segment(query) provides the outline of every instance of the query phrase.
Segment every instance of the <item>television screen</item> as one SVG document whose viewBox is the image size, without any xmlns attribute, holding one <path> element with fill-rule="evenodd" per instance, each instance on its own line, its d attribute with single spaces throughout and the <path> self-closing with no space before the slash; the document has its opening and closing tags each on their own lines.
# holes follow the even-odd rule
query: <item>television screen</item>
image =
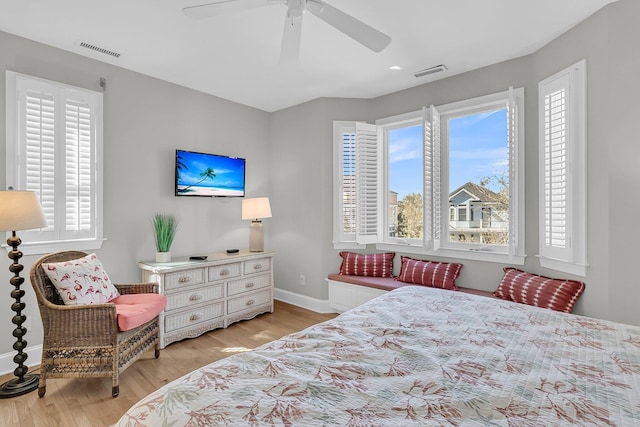
<svg viewBox="0 0 640 427">
<path fill-rule="evenodd" d="M 175 177 L 175 196 L 234 197 L 245 197 L 245 159 L 233 157 L 180 150 L 176 150 Z"/>
</svg>

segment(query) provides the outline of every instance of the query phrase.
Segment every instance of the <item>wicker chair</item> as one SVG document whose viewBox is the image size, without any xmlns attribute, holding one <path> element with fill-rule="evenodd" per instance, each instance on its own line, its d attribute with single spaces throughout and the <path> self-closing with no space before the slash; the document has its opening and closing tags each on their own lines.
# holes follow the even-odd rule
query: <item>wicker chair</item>
<svg viewBox="0 0 640 427">
<path fill-rule="evenodd" d="M 36 294 L 44 330 L 43 346 L 38 395 L 42 398 L 46 392 L 46 379 L 51 378 L 75 378 L 112 377 L 112 397 L 119 395 L 119 375 L 149 349 L 155 346 L 155 357 L 159 358 L 159 328 L 158 317 L 136 328 L 123 332 L 118 329 L 115 304 L 64 305 L 57 291 L 42 268 L 41 263 L 61 262 L 84 257 L 86 253 L 75 251 L 67 251 L 47 255 L 38 259 L 31 267 L 30 278 Z M 121 294 L 144 293 L 157 293 L 157 286 L 154 282 L 145 284 L 115 285 Z"/>
</svg>

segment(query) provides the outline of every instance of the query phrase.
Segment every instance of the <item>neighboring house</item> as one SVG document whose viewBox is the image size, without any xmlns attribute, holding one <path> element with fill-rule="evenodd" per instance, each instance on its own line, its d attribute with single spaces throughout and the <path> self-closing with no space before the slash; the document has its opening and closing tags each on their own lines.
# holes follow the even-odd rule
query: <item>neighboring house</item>
<svg viewBox="0 0 640 427">
<path fill-rule="evenodd" d="M 507 242 L 509 223 L 507 201 L 500 195 L 482 186 L 468 182 L 449 194 L 449 241 L 456 241 L 474 243 L 489 243 L 498 244 Z"/>
<path fill-rule="evenodd" d="M 388 197 L 389 233 L 389 237 L 396 237 L 398 229 L 398 193 L 391 190 Z"/>
</svg>

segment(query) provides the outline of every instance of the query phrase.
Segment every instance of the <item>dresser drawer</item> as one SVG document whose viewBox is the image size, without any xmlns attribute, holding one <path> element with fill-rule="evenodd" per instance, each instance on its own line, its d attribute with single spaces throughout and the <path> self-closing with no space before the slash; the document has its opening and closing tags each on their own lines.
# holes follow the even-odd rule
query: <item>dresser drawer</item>
<svg viewBox="0 0 640 427">
<path fill-rule="evenodd" d="M 165 315 L 164 324 L 165 322 L 165 333 L 166 333 L 207 321 L 224 315 L 224 305 L 223 300 L 219 302 L 213 303 L 177 313 Z"/>
<path fill-rule="evenodd" d="M 262 288 L 269 287 L 271 284 L 271 274 L 264 274 L 257 276 L 253 276 L 249 278 L 245 278 L 232 281 L 229 281 L 227 285 L 227 296 L 231 296 L 239 294 L 245 292 L 253 291 Z"/>
<path fill-rule="evenodd" d="M 205 268 L 197 269 L 173 273 L 169 273 L 165 275 L 165 289 L 168 290 L 181 288 L 185 286 L 190 286 L 204 283 L 205 273 Z"/>
<path fill-rule="evenodd" d="M 167 303 L 165 311 L 173 310 L 179 308 L 186 307 L 221 298 L 224 296 L 224 284 L 215 284 L 217 285 L 212 285 L 200 287 L 188 290 L 186 289 L 181 292 L 167 295 Z"/>
<path fill-rule="evenodd" d="M 268 271 L 272 270 L 271 269 L 271 258 L 259 258 L 254 260 L 244 261 L 244 274 L 250 274 Z"/>
<path fill-rule="evenodd" d="M 241 275 L 241 265 L 238 261 L 238 263 L 224 264 L 224 265 L 209 267 L 208 275 L 209 281 L 214 281 L 225 280 L 230 278 L 237 277 Z"/>
<path fill-rule="evenodd" d="M 236 298 L 229 299 L 227 307 L 227 313 L 230 314 L 241 311 L 250 309 L 253 307 L 271 303 L 271 289 L 261 291 L 257 292 L 240 296 Z"/>
</svg>

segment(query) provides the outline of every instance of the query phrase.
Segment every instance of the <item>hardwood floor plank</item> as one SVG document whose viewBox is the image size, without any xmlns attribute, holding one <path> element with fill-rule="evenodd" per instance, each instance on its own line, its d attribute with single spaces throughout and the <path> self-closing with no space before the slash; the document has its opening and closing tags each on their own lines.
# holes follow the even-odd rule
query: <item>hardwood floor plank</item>
<svg viewBox="0 0 640 427">
<path fill-rule="evenodd" d="M 195 369 L 238 352 L 250 349 L 334 317 L 336 314 L 321 314 L 276 301 L 274 313 L 263 314 L 251 320 L 235 323 L 228 328 L 211 331 L 195 339 L 189 339 L 174 343 L 162 350 L 160 358 L 155 359 L 151 350 L 120 375 L 120 395 L 116 398 L 111 397 L 111 378 L 61 379 L 47 380 L 47 394 L 39 399 L 36 391 L 14 398 L 0 400 L 0 426 L 41 427 L 82 427 L 109 426 L 116 422 L 133 404 L 154 390 Z M 0 376 L 0 383 L 12 379 L 12 375 Z M 37 367 L 30 371 L 37 374 Z"/>
</svg>

